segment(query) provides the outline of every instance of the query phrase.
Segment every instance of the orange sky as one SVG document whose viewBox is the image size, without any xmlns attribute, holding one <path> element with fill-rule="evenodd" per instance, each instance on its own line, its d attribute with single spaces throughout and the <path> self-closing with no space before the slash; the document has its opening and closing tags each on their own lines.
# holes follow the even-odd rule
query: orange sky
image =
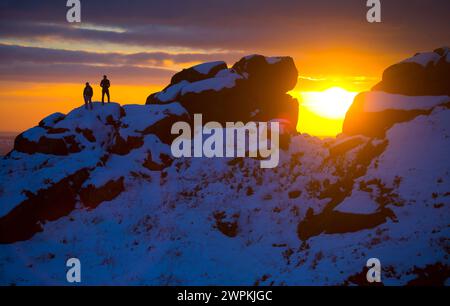
<svg viewBox="0 0 450 306">
<path fill-rule="evenodd" d="M 46 116 L 54 112 L 66 113 L 84 103 L 82 98 L 83 84 L 64 83 L 0 82 L 0 131 L 16 132 L 23 131 L 35 125 Z M 302 98 L 300 94 L 302 88 L 301 84 L 308 81 L 300 78 L 296 89 L 290 93 L 300 101 L 300 120 L 298 126 L 299 131 L 319 136 L 331 136 L 337 134 L 341 128 L 343 118 L 337 119 L 332 119 L 321 116 L 302 104 Z M 112 101 L 118 102 L 122 104 L 143 104 L 150 93 L 161 90 L 165 85 L 129 85 L 115 84 L 111 89 Z M 323 81 L 313 86 L 309 85 L 309 91 L 322 90 L 334 86 L 339 86 L 351 91 L 367 90 L 373 84 L 373 80 L 365 80 L 361 83 L 354 80 L 349 80 L 344 77 L 331 77 L 327 82 Z M 91 82 L 94 86 L 94 100 L 101 100 L 100 88 Z"/>
<path fill-rule="evenodd" d="M 175 72 L 199 62 L 225 60 L 230 66 L 243 56 L 256 53 L 268 56 L 293 56 L 299 72 L 299 83 L 291 93 L 294 97 L 304 97 L 300 92 L 322 91 L 337 86 L 351 92 L 367 91 L 379 81 L 385 68 L 418 52 L 429 51 L 450 43 L 448 16 L 450 5 L 449 0 L 413 0 L 382 1 L 382 23 L 373 24 L 366 22 L 366 1 L 354 0 L 333 1 L 329 0 L 301 1 L 292 0 L 200 1 L 175 0 L 169 1 L 136 0 L 125 8 L 122 0 L 90 0 L 82 4 L 82 23 L 69 23 L 64 19 L 68 8 L 53 1 L 0 1 L 0 131 L 22 131 L 35 125 L 45 116 L 54 112 L 67 112 L 83 103 L 81 95 L 86 80 L 94 84 L 94 99 L 99 100 L 98 84 L 102 75 L 107 74 L 112 83 L 111 92 L 112 100 L 123 104 L 134 103 L 143 104 L 149 94 L 164 87 Z M 321 136 L 338 134 L 343 118 L 329 119 L 318 116 L 301 101 L 299 131 Z"/>
<path fill-rule="evenodd" d="M 59 112 L 66 113 L 74 108 L 84 104 L 82 96 L 84 85 L 59 83 L 0 83 L 0 103 L 1 107 L 0 122 L 0 131 L 22 131 L 38 124 L 38 122 L 46 116 L 54 112 Z M 112 100 L 125 104 L 143 104 L 145 100 L 150 92 L 159 90 L 161 86 L 145 86 L 115 85 L 111 90 Z M 100 89 L 94 87 L 94 100 L 101 100 Z"/>
<path fill-rule="evenodd" d="M 297 130 L 319 136 L 332 136 L 340 132 L 343 118 L 332 119 L 321 116 L 302 104 L 301 92 L 320 91 L 337 86 L 352 92 L 358 92 L 368 90 L 378 82 L 384 68 L 391 63 L 399 60 L 406 55 L 390 54 L 376 57 L 372 54 L 353 50 L 349 47 L 335 49 L 315 50 L 308 54 L 293 49 L 292 53 L 299 72 L 299 78 L 296 88 L 289 93 L 300 100 L 300 119 Z M 94 88 L 94 100 L 101 100 L 98 84 L 104 71 L 103 67 L 94 67 L 94 72 L 98 70 L 96 81 L 93 73 L 86 74 L 85 79 L 79 78 L 79 83 L 52 82 L 27 80 L 23 81 L 0 81 L 0 131 L 17 132 L 25 130 L 35 125 L 44 117 L 54 112 L 66 113 L 83 104 L 82 95 L 85 80 L 90 81 Z M 125 75 L 107 73 L 112 82 L 111 92 L 112 100 L 123 104 L 143 104 L 149 94 L 160 90 L 170 82 L 170 76 L 162 77 L 156 82 L 135 77 L 129 78 Z M 167 75 L 200 62 L 192 62 L 181 65 L 166 61 L 165 65 L 173 71 Z"/>
</svg>

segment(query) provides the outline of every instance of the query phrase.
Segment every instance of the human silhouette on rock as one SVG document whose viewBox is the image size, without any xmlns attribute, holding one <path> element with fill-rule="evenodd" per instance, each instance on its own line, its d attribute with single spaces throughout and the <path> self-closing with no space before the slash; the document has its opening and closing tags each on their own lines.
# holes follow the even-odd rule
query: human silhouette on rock
<svg viewBox="0 0 450 306">
<path fill-rule="evenodd" d="M 85 107 L 87 110 L 89 106 L 92 111 L 93 107 L 92 100 L 93 93 L 93 89 L 90 85 L 89 82 L 86 82 L 86 85 L 84 89 L 83 94 L 85 105 Z"/>
<path fill-rule="evenodd" d="M 108 103 L 110 103 L 110 92 L 109 94 L 110 81 L 108 80 L 106 75 L 104 75 L 102 80 L 101 81 L 100 85 L 102 88 L 102 103 L 104 106 L 104 97 L 106 93 L 108 99 Z"/>
</svg>

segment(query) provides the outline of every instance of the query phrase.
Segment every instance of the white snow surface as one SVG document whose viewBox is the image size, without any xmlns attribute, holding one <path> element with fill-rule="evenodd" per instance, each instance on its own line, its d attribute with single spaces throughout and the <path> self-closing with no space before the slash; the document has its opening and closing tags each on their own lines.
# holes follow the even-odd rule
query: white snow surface
<svg viewBox="0 0 450 306">
<path fill-rule="evenodd" d="M 56 122 L 64 118 L 65 116 L 64 114 L 57 112 L 45 117 L 42 121 L 43 125 L 46 127 L 53 127 Z"/>
<path fill-rule="evenodd" d="M 122 127 L 119 134 L 124 138 L 131 136 L 135 136 L 143 130 L 170 115 L 182 116 L 184 114 L 188 114 L 185 108 L 178 102 L 171 102 L 173 103 L 163 104 L 136 105 L 130 104 L 123 107 L 126 115 L 121 119 Z"/>
<path fill-rule="evenodd" d="M 450 62 L 450 48 L 446 47 L 442 47 L 441 50 L 440 54 L 439 54 L 435 52 L 427 52 L 419 53 L 414 56 L 404 60 L 400 63 L 407 63 L 409 62 L 416 63 L 424 67 L 426 67 L 431 64 L 431 65 L 435 65 L 444 57 L 445 61 Z"/>
<path fill-rule="evenodd" d="M 397 94 L 392 94 L 380 91 L 373 91 L 365 93 L 364 108 L 364 112 L 379 112 L 384 111 L 389 109 L 398 110 L 427 110 L 444 103 L 450 102 L 450 96 L 442 95 L 444 96 L 408 96 Z"/>
<path fill-rule="evenodd" d="M 215 61 L 213 62 L 208 62 L 197 65 L 192 67 L 194 69 L 198 72 L 202 74 L 206 75 L 215 67 L 224 64 L 226 65 L 227 64 L 223 61 Z"/>
<path fill-rule="evenodd" d="M 282 58 L 280 57 L 266 57 L 266 62 L 269 64 L 275 64 L 281 61 Z"/>
<path fill-rule="evenodd" d="M 411 62 L 416 63 L 425 67 L 429 65 L 430 63 L 434 65 L 435 64 L 440 60 L 440 55 L 434 52 L 423 52 L 425 53 L 420 53 L 403 61 L 405 63 Z"/>
<path fill-rule="evenodd" d="M 0 216 L 4 216 L 26 198 L 22 190 L 36 192 L 82 168 L 90 168 L 90 178 L 83 184 L 101 186 L 109 180 L 124 176 L 125 191 L 113 200 L 101 203 L 96 209 L 85 209 L 80 204 L 69 215 L 45 224 L 44 230 L 26 241 L 0 245 L 0 285 L 66 284 L 66 259 L 78 257 L 82 264 L 82 285 L 110 284 L 161 285 L 331 285 L 345 284 L 349 277 L 362 272 L 368 258 L 379 258 L 384 268 L 382 277 L 384 285 L 403 285 L 417 277 L 411 270 L 439 263 L 449 266 L 448 249 L 450 206 L 450 110 L 439 106 L 429 115 L 394 125 L 386 134 L 387 146 L 381 154 L 371 158 L 364 174 L 355 177 L 351 192 L 333 210 L 367 216 L 381 209 L 380 198 L 387 189 L 392 200 L 385 205 L 395 213 L 397 221 L 390 219 L 375 227 L 353 232 L 314 235 L 304 242 L 297 237 L 297 225 L 303 220 L 309 208 L 319 215 L 333 199 L 319 196 L 326 186 L 343 180 L 340 172 L 357 162 L 356 155 L 367 145 L 379 145 L 383 141 L 362 137 L 363 144 L 340 156 L 331 158 L 329 148 L 346 140 L 346 136 L 324 140 L 306 135 L 293 136 L 288 150 L 281 150 L 279 167 L 272 169 L 261 169 L 259 161 L 247 158 L 237 162 L 230 158 L 177 158 L 165 171 L 152 171 L 141 166 L 149 151 L 157 160 L 160 152 L 170 154 L 170 148 L 153 135 L 145 136 L 143 146 L 123 156 L 112 154 L 103 166 L 96 164 L 105 153 L 104 147 L 111 141 L 112 126 L 104 125 L 109 114 L 132 132 L 142 130 L 156 113 L 153 107 L 133 105 L 124 106 L 126 117 L 120 118 L 120 105 L 113 104 L 102 107 L 96 102 L 93 113 L 80 108 L 73 111 L 55 126 L 73 129 L 78 126 L 93 129 L 97 139 L 94 144 L 80 138 L 87 147 L 82 151 L 65 156 L 38 154 L 29 155 L 14 151 L 11 156 L 0 161 Z M 237 222 L 236 234 L 230 238 L 218 229 L 217 212 L 223 212 L 223 222 Z M 372 185 L 371 190 L 361 188 L 362 183 L 377 180 L 385 189 Z M 294 190 L 300 191 L 298 198 L 290 198 L 289 193 Z M 387 108 L 385 102 L 381 100 L 375 110 Z M 421 100 L 416 106 L 438 104 Z M 35 140 L 38 130 L 27 133 Z M 409 107 L 407 102 L 399 102 L 404 107 Z M 375 94 L 379 99 L 387 96 Z"/>
<path fill-rule="evenodd" d="M 191 83 L 189 81 L 184 80 L 176 84 L 170 86 L 164 90 L 158 93 L 156 96 L 161 102 L 165 103 L 173 101 L 177 98 L 181 91 L 183 87 Z"/>
<path fill-rule="evenodd" d="M 183 95 L 190 93 L 198 93 L 209 90 L 219 91 L 225 88 L 231 88 L 235 86 L 237 80 L 244 78 L 240 74 L 236 73 L 230 69 L 225 69 L 218 72 L 215 77 L 195 82 L 186 85 L 182 88 L 181 93 Z"/>
</svg>

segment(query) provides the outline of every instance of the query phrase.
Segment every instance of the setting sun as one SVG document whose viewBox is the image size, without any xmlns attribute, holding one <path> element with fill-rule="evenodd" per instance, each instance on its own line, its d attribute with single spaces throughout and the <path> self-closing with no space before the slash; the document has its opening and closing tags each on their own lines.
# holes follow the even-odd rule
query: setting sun
<svg viewBox="0 0 450 306">
<path fill-rule="evenodd" d="M 305 92 L 301 93 L 302 98 L 304 106 L 308 108 L 313 112 L 318 114 L 318 115 L 332 119 L 337 119 L 344 118 L 346 113 L 348 109 L 351 105 L 353 100 L 357 93 L 348 91 L 339 87 L 333 87 L 321 92 Z"/>
<path fill-rule="evenodd" d="M 320 137 L 333 136 L 339 134 L 342 130 L 342 126 L 345 115 L 349 107 L 350 107 L 357 92 L 348 91 L 340 87 L 335 86 L 322 91 L 307 91 L 305 92 L 291 91 L 290 94 L 299 100 L 299 114 L 300 119 L 297 125 L 297 129 L 299 132 L 306 133 Z"/>
</svg>

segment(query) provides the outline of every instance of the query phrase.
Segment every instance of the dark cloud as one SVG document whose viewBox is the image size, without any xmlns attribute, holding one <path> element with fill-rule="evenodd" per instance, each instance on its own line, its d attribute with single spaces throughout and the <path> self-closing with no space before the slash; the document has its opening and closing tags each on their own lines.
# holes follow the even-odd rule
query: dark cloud
<svg viewBox="0 0 450 306">
<path fill-rule="evenodd" d="M 11 73 L 10 77 L 28 80 L 42 79 L 43 70 L 53 80 L 63 76 L 66 68 L 74 74 L 66 77 L 78 80 L 98 70 L 100 65 L 133 79 L 153 79 L 159 72 L 162 79 L 173 73 L 163 67 L 168 60 L 178 66 L 193 61 L 225 60 L 230 63 L 236 60 L 244 53 L 260 53 L 268 55 L 291 55 L 301 62 L 303 54 L 315 55 L 321 53 L 332 54 L 332 50 L 345 48 L 367 58 L 375 58 L 381 54 L 397 53 L 399 59 L 419 51 L 430 50 L 450 43 L 450 24 L 448 16 L 450 9 L 450 0 L 408 0 L 382 1 L 382 24 L 369 24 L 365 19 L 367 9 L 364 0 L 318 0 L 310 1 L 288 0 L 244 0 L 240 1 L 222 0 L 166 0 L 162 1 L 134 0 L 82 0 L 82 26 L 65 22 L 67 9 L 64 0 L 0 0 L 0 41 L 6 42 L 29 41 L 48 48 L 27 48 L 16 46 L 0 46 L 1 78 L 6 78 L 5 73 Z M 49 49 L 54 43 L 71 42 L 75 49 L 83 49 L 83 42 L 98 46 L 101 53 L 102 43 L 116 43 L 119 51 L 133 45 L 163 50 L 167 47 L 200 50 L 198 54 L 191 52 L 176 55 L 165 52 L 147 52 L 125 55 L 118 53 L 105 54 L 79 51 L 69 51 Z M 344 63 L 334 64 L 338 60 L 326 58 L 327 71 L 342 70 Z M 161 70 L 142 66 L 161 66 Z M 355 73 L 366 73 L 363 67 Z M 120 31 L 106 29 L 110 27 L 119 28 Z"/>
<path fill-rule="evenodd" d="M 311 1 L 285 0 L 249 0 L 237 1 L 221 0 L 209 1 L 189 0 L 141 1 L 97 0 L 82 1 L 82 21 L 86 23 L 124 28 L 125 32 L 99 31 L 71 27 L 65 20 L 66 10 L 65 1 L 3 0 L 0 3 L 0 37 L 23 38 L 52 37 L 59 40 L 92 41 L 142 45 L 143 46 L 165 46 L 246 50 L 263 49 L 281 49 L 291 46 L 293 38 L 306 47 L 313 42 L 330 40 L 330 46 L 334 37 L 342 43 L 357 38 L 359 43 L 374 44 L 383 44 L 387 47 L 409 49 L 414 45 L 437 45 L 446 43 L 450 40 L 448 12 L 450 11 L 450 0 L 408 0 L 382 1 L 383 22 L 376 26 L 368 24 L 365 19 L 367 9 L 364 0 L 344 0 L 340 1 L 320 0 Z"/>
<path fill-rule="evenodd" d="M 63 83 L 83 83 L 87 81 L 93 81 L 100 80 L 102 75 L 107 74 L 117 84 L 142 85 L 163 84 L 168 81 L 173 74 L 173 71 L 160 68 L 147 68 L 131 66 L 95 66 L 83 64 L 45 64 L 29 63 L 25 64 L 17 63 L 6 65 L 0 63 L 0 80 L 4 81 L 25 82 L 40 82 Z"/>
<path fill-rule="evenodd" d="M 184 53 L 173 54 L 164 52 L 147 52 L 127 54 L 115 53 L 100 53 L 19 46 L 0 44 L 0 80 L 13 80 L 35 82 L 77 82 L 107 73 L 115 75 L 117 80 L 122 83 L 164 83 L 176 72 L 172 69 L 174 64 L 183 65 L 188 63 L 221 60 L 227 60 L 231 64 L 242 55 L 234 54 L 212 53 L 208 54 Z M 165 67 L 165 61 L 171 61 L 172 67 Z"/>
<path fill-rule="evenodd" d="M 109 52 L 111 53 L 98 53 L 82 51 L 77 51 L 43 48 L 18 46 L 16 45 L 8 45 L 0 44 L 0 64 L 23 63 L 37 63 L 42 64 L 63 63 L 109 65 L 158 66 L 165 66 L 165 62 L 169 60 L 172 64 L 181 65 L 194 62 L 200 62 L 220 60 L 230 60 L 232 61 L 243 55 L 239 53 L 178 53 L 156 52 L 144 52 L 128 54 Z"/>
<path fill-rule="evenodd" d="M 366 0 L 318 0 L 310 1 L 288 0 L 244 0 L 240 1 L 220 0 L 126 0 L 81 0 L 83 21 L 101 24 L 123 26 L 150 24 L 187 26 L 188 25 L 222 27 L 226 26 L 259 24 L 268 27 L 273 26 L 272 22 L 291 20 L 317 20 L 321 22 L 351 19 L 364 20 L 366 9 Z M 1 19 L 49 22 L 64 22 L 67 9 L 64 0 L 0 0 L 0 15 Z M 404 19 L 421 23 L 436 23 L 440 19 L 445 21 L 450 5 L 447 0 L 397 0 L 395 1 L 382 1 L 384 15 L 388 19 Z M 430 14 L 438 19 L 432 20 L 426 17 Z"/>
</svg>

